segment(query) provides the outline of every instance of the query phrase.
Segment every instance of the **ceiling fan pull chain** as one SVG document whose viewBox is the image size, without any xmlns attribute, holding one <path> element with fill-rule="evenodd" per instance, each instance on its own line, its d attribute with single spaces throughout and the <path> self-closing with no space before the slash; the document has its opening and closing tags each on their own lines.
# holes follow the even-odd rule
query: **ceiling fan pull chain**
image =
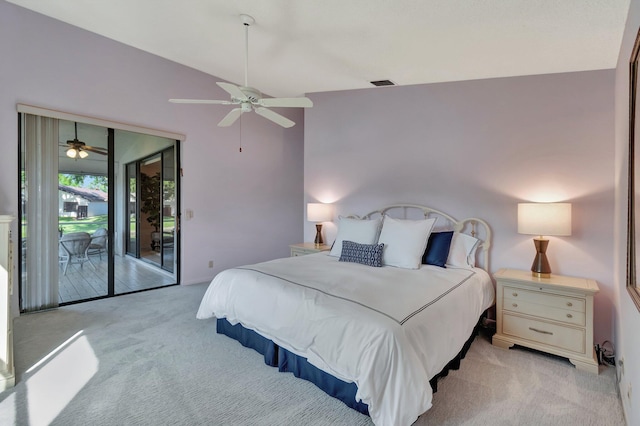
<svg viewBox="0 0 640 426">
<path fill-rule="evenodd" d="M 239 123 L 239 152 L 242 153 L 242 116 L 240 116 Z"/>
</svg>

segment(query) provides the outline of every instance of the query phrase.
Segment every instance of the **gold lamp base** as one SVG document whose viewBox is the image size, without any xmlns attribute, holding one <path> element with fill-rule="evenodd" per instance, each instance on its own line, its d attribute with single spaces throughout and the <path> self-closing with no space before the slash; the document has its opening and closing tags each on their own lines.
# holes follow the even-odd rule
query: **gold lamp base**
<svg viewBox="0 0 640 426">
<path fill-rule="evenodd" d="M 551 272 L 550 266 L 546 255 L 546 251 L 548 246 L 549 240 L 541 238 L 534 238 L 534 244 L 537 252 L 531 268 L 532 274 L 534 277 L 541 278 L 550 278 Z"/>
<path fill-rule="evenodd" d="M 323 240 L 321 232 L 322 228 L 322 224 L 320 223 L 318 223 L 314 226 L 316 226 L 316 234 L 314 242 L 316 247 L 323 245 Z"/>
</svg>

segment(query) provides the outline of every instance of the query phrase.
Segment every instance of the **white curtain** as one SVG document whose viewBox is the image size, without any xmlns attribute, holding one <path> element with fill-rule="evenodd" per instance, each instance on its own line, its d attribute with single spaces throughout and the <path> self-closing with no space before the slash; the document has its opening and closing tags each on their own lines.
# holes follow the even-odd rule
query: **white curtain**
<svg viewBox="0 0 640 426">
<path fill-rule="evenodd" d="M 58 254 L 58 135 L 58 119 L 27 114 L 23 114 L 23 133 L 26 165 L 25 208 L 27 221 L 23 228 L 23 250 L 26 262 L 26 270 L 22 282 L 22 310 L 33 311 L 57 307 L 59 303 L 58 288 L 59 271 Z"/>
</svg>

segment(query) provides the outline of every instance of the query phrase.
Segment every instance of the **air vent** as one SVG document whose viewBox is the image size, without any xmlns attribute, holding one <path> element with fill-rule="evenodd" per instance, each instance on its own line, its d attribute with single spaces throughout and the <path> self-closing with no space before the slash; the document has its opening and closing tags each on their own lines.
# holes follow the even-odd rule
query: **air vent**
<svg viewBox="0 0 640 426">
<path fill-rule="evenodd" d="M 390 80 L 379 80 L 377 81 L 371 81 L 370 83 L 375 86 L 392 86 L 396 84 Z"/>
</svg>

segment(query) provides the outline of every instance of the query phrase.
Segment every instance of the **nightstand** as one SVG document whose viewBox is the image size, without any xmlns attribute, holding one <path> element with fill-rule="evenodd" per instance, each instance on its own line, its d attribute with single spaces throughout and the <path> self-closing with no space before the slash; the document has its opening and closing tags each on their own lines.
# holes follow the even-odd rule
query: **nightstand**
<svg viewBox="0 0 640 426">
<path fill-rule="evenodd" d="M 593 297 L 599 290 L 597 283 L 593 280 L 581 278 L 553 275 L 549 278 L 537 278 L 532 276 L 530 271 L 501 269 L 494 276 L 497 282 L 496 299 L 497 329 L 492 341 L 493 345 L 508 349 L 515 344 L 568 358 L 578 369 L 598 374 L 598 366 L 593 343 Z"/>
<path fill-rule="evenodd" d="M 315 243 L 302 243 L 300 244 L 296 244 L 290 245 L 291 253 L 291 257 L 305 255 L 325 251 L 329 251 L 331 248 L 331 246 L 325 245 L 316 246 Z"/>
</svg>

